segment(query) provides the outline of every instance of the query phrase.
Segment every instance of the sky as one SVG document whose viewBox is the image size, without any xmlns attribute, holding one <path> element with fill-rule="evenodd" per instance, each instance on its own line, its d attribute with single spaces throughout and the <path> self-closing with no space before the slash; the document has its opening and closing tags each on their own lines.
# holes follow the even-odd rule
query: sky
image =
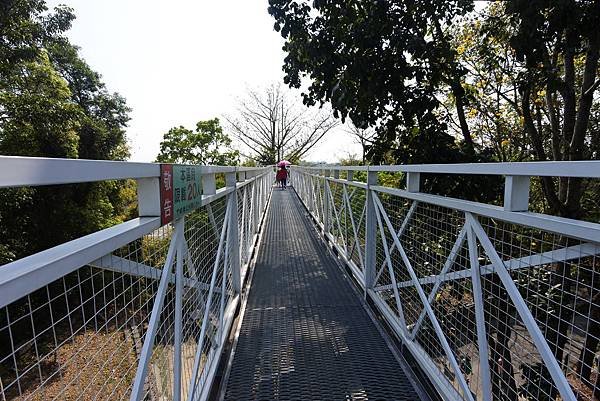
<svg viewBox="0 0 600 401">
<path fill-rule="evenodd" d="M 273 18 L 267 13 L 267 0 L 190 1 L 182 0 L 159 1 L 123 0 L 47 0 L 49 9 L 61 3 L 72 7 L 77 17 L 67 35 L 72 43 L 80 47 L 81 54 L 91 67 L 102 75 L 109 91 L 119 92 L 127 101 L 132 110 L 127 134 L 131 149 L 132 161 L 153 161 L 157 156 L 162 135 L 171 127 L 183 125 L 193 129 L 195 122 L 234 113 L 236 98 L 243 96 L 247 87 L 262 87 L 274 82 L 282 82 L 283 76 L 281 68 L 285 55 L 282 50 L 283 40 L 273 29 Z M 342 127 L 329 134 L 306 158 L 311 161 L 335 162 L 351 153 L 360 155 L 360 147 Z"/>
</svg>

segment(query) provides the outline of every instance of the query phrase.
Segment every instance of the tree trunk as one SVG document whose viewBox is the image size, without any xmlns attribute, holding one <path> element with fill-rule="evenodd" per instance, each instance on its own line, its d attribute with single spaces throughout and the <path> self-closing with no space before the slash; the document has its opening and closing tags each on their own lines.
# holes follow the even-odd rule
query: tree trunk
<svg viewBox="0 0 600 401">
<path fill-rule="evenodd" d="M 461 84 L 459 75 L 454 75 L 452 85 L 451 85 L 453 94 L 455 97 L 457 115 L 458 117 L 461 130 L 465 144 L 467 155 L 474 156 L 475 152 L 473 139 L 472 139 L 465 115 L 465 92 Z M 454 67 L 453 69 L 452 74 L 457 74 Z"/>
<path fill-rule="evenodd" d="M 536 128 L 531 112 L 530 96 L 531 94 L 531 83 L 526 83 L 522 88 L 521 108 L 522 110 L 525 131 L 529 137 L 535 154 L 538 161 L 546 161 L 547 159 L 540 132 Z M 557 195 L 555 185 L 551 177 L 541 177 L 543 191 L 552 213 L 557 214 L 563 210 L 562 204 Z"/>
<path fill-rule="evenodd" d="M 582 380 L 588 387 L 593 388 L 591 374 L 593 365 L 599 342 L 600 334 L 600 323 L 598 323 L 600 317 L 600 313 L 597 312 L 599 308 L 592 305 L 592 307 L 596 312 L 591 313 L 594 318 L 590 319 L 585 343 L 580 355 L 580 359 L 578 365 L 578 370 Z"/>
</svg>

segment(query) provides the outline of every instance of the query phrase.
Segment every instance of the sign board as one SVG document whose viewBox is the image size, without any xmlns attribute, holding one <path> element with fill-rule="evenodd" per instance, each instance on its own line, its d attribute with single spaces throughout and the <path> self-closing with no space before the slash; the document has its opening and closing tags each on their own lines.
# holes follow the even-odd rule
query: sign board
<svg viewBox="0 0 600 401">
<path fill-rule="evenodd" d="M 200 207 L 202 190 L 201 181 L 201 167 L 195 166 L 176 165 L 168 164 L 161 164 L 160 192 L 161 210 L 161 224 L 164 225 L 172 221 L 180 218 L 186 214 Z"/>
</svg>

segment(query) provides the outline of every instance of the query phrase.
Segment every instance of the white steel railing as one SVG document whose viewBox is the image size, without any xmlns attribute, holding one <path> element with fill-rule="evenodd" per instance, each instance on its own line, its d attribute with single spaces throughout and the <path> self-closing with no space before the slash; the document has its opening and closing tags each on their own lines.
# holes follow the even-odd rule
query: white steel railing
<svg viewBox="0 0 600 401">
<path fill-rule="evenodd" d="M 450 400 L 592 400 L 599 396 L 598 347 L 600 336 L 600 224 L 528 212 L 530 177 L 580 177 L 594 180 L 600 178 L 600 161 L 586 162 L 512 163 L 394 166 L 345 166 L 291 167 L 294 187 L 308 210 L 322 230 L 324 236 L 351 270 L 354 276 L 443 398 Z M 456 176 L 483 175 L 505 176 L 504 205 L 498 206 L 420 192 L 422 174 L 442 174 L 449 180 Z M 403 176 L 407 187 L 400 189 L 378 185 L 379 176 L 391 173 Z"/>
<path fill-rule="evenodd" d="M 101 400 L 206 400 L 241 294 L 241 290 L 270 195 L 273 178 L 272 168 L 193 166 L 200 175 L 202 191 L 196 208 L 171 223 L 161 225 L 161 166 L 157 164 L 79 160 L 9 157 L 0 157 L 0 188 L 132 179 L 137 181 L 139 217 L 5 265 L 0 267 L 0 400 L 61 400 L 68 399 Z M 225 178 L 225 187 L 217 188 L 217 175 Z"/>
</svg>

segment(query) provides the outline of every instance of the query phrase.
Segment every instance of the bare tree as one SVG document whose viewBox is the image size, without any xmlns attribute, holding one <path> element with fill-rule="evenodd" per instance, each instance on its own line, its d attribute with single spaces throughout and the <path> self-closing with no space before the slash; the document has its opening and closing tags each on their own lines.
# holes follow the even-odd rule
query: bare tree
<svg viewBox="0 0 600 401">
<path fill-rule="evenodd" d="M 375 139 L 375 129 L 371 127 L 365 129 L 359 128 L 351 122 L 348 125 L 346 132 L 352 135 L 356 141 L 361 145 L 362 153 L 362 165 L 366 164 L 366 157 L 369 147 L 374 143 Z"/>
<path fill-rule="evenodd" d="M 308 108 L 295 99 L 289 91 L 278 84 L 274 84 L 261 91 L 248 89 L 246 96 L 238 101 L 237 112 L 235 116 L 226 116 L 231 134 L 244 145 L 248 148 L 247 157 L 263 164 L 272 164 L 284 159 L 294 162 L 298 161 L 309 151 L 333 128 L 339 124 L 334 118 L 331 113 L 322 109 Z"/>
</svg>

